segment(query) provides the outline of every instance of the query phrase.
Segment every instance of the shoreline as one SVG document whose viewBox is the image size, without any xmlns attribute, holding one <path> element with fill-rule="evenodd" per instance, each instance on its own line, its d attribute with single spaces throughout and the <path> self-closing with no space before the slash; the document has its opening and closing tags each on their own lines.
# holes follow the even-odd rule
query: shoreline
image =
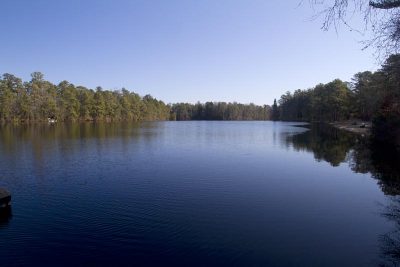
<svg viewBox="0 0 400 267">
<path fill-rule="evenodd" d="M 347 121 L 333 122 L 329 123 L 329 124 L 336 128 L 350 132 L 363 135 L 370 135 L 371 131 L 371 126 L 372 126 L 371 122 L 367 121 L 351 120 Z"/>
</svg>

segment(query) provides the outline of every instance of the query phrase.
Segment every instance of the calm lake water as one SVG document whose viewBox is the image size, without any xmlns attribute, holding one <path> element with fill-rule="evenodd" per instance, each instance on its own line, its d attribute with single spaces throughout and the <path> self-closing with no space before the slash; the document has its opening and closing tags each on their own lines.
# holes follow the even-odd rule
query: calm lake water
<svg viewBox="0 0 400 267">
<path fill-rule="evenodd" d="M 0 129 L 0 187 L 7 187 L 13 194 L 12 211 L 0 214 L 0 266 L 36 265 L 41 266 L 134 266 L 162 265 L 166 266 L 371 266 L 400 264 L 400 215 L 398 158 L 373 149 L 364 138 L 322 126 L 302 127 L 295 123 L 253 122 L 156 122 L 136 124 L 68 124 L 14 127 L 4 125 Z"/>
</svg>

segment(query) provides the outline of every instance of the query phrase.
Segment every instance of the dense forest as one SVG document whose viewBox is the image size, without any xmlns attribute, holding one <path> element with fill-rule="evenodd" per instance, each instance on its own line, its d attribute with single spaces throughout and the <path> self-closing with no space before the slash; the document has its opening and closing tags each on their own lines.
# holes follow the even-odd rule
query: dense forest
<svg viewBox="0 0 400 267">
<path fill-rule="evenodd" d="M 313 88 L 305 90 L 296 90 L 294 93 L 288 92 L 280 97 L 277 105 L 276 100 L 272 108 L 272 117 L 274 120 L 297 121 L 307 121 L 330 122 L 343 120 L 356 119 L 372 121 L 373 125 L 372 129 L 374 137 L 379 140 L 400 144 L 400 55 L 392 55 L 385 62 L 379 70 L 375 72 L 366 71 L 355 74 L 351 82 L 344 82 L 338 79 L 326 84 L 319 84 Z"/>
<path fill-rule="evenodd" d="M 169 105 L 148 95 L 142 97 L 135 93 L 125 89 L 112 91 L 98 87 L 94 90 L 80 86 L 76 86 L 66 81 L 62 81 L 57 85 L 45 80 L 42 73 L 38 72 L 32 73 L 30 81 L 25 82 L 11 74 L 4 74 L 0 80 L 0 122 L 19 122 L 46 121 L 49 117 L 61 121 L 114 121 L 118 120 L 137 121 L 164 120 L 264 120 L 305 121 L 331 122 L 335 121 L 359 119 L 373 122 L 373 135 L 379 140 L 400 144 L 400 55 L 392 55 L 385 62 L 377 72 L 362 72 L 355 74 L 351 82 L 345 82 L 338 79 L 326 84 L 318 84 L 313 88 L 288 92 L 270 106 L 259 106 L 252 104 L 246 104 L 219 102 L 210 102 L 193 104 L 185 103 L 180 103 Z"/>
<path fill-rule="evenodd" d="M 119 120 L 134 121 L 173 120 L 266 120 L 270 118 L 270 108 L 266 106 L 257 106 L 253 104 L 244 105 L 244 104 L 220 102 L 216 103 L 208 102 L 204 104 L 181 104 L 168 105 L 148 95 L 142 97 L 125 89 L 113 91 L 105 90 L 98 86 L 95 90 L 79 86 L 75 86 L 67 81 L 63 81 L 57 85 L 45 80 L 43 74 L 39 72 L 33 72 L 30 82 L 25 82 L 11 74 L 4 74 L 0 80 L 0 122 L 21 122 L 46 121 L 50 118 L 60 121 L 115 121 Z"/>
<path fill-rule="evenodd" d="M 195 104 L 195 105 L 187 103 L 180 103 L 172 105 L 171 109 L 172 119 L 179 120 L 269 120 L 270 118 L 271 109 L 268 105 L 260 106 L 252 104 L 246 104 L 219 102 L 206 102 L 205 104 L 199 103 Z"/>
<path fill-rule="evenodd" d="M 94 90 L 79 86 L 75 86 L 67 81 L 63 81 L 57 85 L 45 80 L 42 73 L 36 72 L 31 75 L 32 79 L 28 82 L 22 82 L 22 80 L 10 74 L 4 74 L 2 79 L 0 79 L 0 120 L 17 122 L 24 121 L 42 121 L 52 118 L 61 121 L 94 120 L 103 120 L 107 121 L 116 120 L 131 120 L 135 121 L 144 120 L 165 120 L 169 118 L 170 114 L 170 108 L 162 102 L 148 95 L 141 97 L 137 94 L 124 89 L 117 91 L 108 91 L 98 87 Z"/>
</svg>

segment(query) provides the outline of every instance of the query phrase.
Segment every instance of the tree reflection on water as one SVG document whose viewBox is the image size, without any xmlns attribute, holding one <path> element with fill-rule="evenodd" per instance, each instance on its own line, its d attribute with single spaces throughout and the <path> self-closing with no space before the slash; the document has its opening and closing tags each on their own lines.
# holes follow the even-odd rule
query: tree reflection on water
<svg viewBox="0 0 400 267">
<path fill-rule="evenodd" d="M 400 266 L 400 154 L 393 146 L 375 143 L 367 137 L 343 131 L 332 127 L 328 125 L 315 124 L 309 126 L 311 130 L 300 134 L 286 137 L 286 141 L 293 146 L 294 150 L 312 152 L 317 161 L 326 161 L 335 167 L 343 163 L 347 163 L 353 172 L 360 173 L 370 173 L 372 177 L 376 180 L 383 193 L 388 196 L 388 204 L 383 207 L 382 216 L 393 222 L 395 226 L 394 230 L 381 236 L 380 239 L 381 244 L 382 260 L 381 266 Z"/>
<path fill-rule="evenodd" d="M 12 216 L 12 210 L 10 206 L 4 208 L 0 208 L 0 228 L 1 228 L 7 225 L 10 220 L 11 220 Z"/>
</svg>

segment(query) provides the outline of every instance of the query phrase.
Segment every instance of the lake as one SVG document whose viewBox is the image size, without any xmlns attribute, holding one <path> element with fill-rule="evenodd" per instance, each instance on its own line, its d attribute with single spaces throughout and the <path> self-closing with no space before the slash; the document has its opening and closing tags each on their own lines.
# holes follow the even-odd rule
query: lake
<svg viewBox="0 0 400 267">
<path fill-rule="evenodd" d="M 0 215 L 0 266 L 36 265 L 41 266 L 96 266 L 100 265 L 129 266 L 178 266 L 394 266 L 400 263 L 400 230 L 399 170 L 397 158 L 371 146 L 366 138 L 323 126 L 284 122 L 237 122 L 192 121 L 188 122 L 163 122 L 96 124 L 91 123 L 73 124 L 5 126 L 0 127 L 0 187 L 7 187 L 13 194 L 12 209 Z"/>
</svg>

